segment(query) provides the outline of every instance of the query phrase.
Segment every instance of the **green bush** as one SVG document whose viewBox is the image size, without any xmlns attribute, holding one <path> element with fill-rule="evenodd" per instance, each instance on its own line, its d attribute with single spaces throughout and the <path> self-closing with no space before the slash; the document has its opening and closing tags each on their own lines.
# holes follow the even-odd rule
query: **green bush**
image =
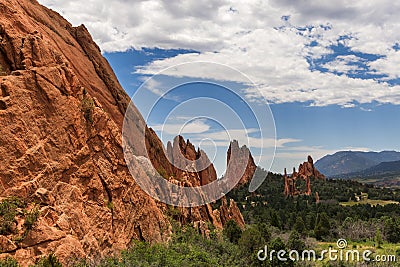
<svg viewBox="0 0 400 267">
<path fill-rule="evenodd" d="M 256 258 L 255 254 L 267 244 L 266 240 L 264 239 L 263 235 L 256 226 L 249 226 L 248 228 L 244 230 L 239 240 L 238 239 L 238 244 L 243 255 L 245 256 L 249 256 L 252 258 Z"/>
<path fill-rule="evenodd" d="M 168 175 L 166 171 L 163 167 L 159 167 L 157 170 L 158 174 L 162 176 L 163 178 L 168 179 Z"/>
<path fill-rule="evenodd" d="M 195 231 L 194 227 L 188 226 L 174 228 L 175 232 L 172 234 L 172 238 L 169 243 L 151 244 L 145 242 L 137 241 L 133 241 L 131 249 L 121 252 L 121 256 L 104 259 L 98 266 L 161 266 L 165 267 L 170 266 L 186 267 L 209 266 L 217 267 L 222 266 L 246 266 L 244 258 L 239 256 L 239 251 L 238 246 L 219 238 L 209 239 L 203 237 Z M 87 266 L 86 262 L 80 262 L 78 266 Z"/>
<path fill-rule="evenodd" d="M 398 249 L 397 247 L 396 254 L 398 256 L 400 256 L 400 246 Z"/>
<path fill-rule="evenodd" d="M 112 201 L 107 201 L 107 207 L 112 211 L 114 209 L 114 205 Z"/>
<path fill-rule="evenodd" d="M 82 100 L 81 107 L 82 105 L 82 111 L 86 120 L 91 123 L 93 123 L 93 111 L 95 106 L 94 101 L 91 97 L 85 95 Z"/>
<path fill-rule="evenodd" d="M 323 213 L 319 214 L 317 214 L 316 223 L 315 230 L 314 228 L 315 235 L 318 240 L 321 240 L 325 238 L 329 235 L 330 231 L 330 224 L 328 216 L 324 211 Z"/>
<path fill-rule="evenodd" d="M 235 244 L 237 244 L 242 234 L 242 230 L 240 228 L 234 220 L 229 220 L 226 224 L 223 230 L 223 233 L 226 238 L 231 242 Z"/>
<path fill-rule="evenodd" d="M 400 242 L 400 225 L 399 221 L 394 218 L 389 218 L 385 221 L 384 225 L 384 229 L 387 240 L 388 241 L 392 243 L 395 243 Z"/>
<path fill-rule="evenodd" d="M 17 261 L 13 258 L 12 257 L 8 257 L 2 260 L 0 260 L 0 267 L 17 267 L 19 266 Z"/>
<path fill-rule="evenodd" d="M 12 226 L 15 222 L 15 218 L 17 214 L 17 208 L 21 208 L 25 206 L 24 202 L 15 197 L 10 197 L 0 202 L 0 234 L 4 235 L 6 234 L 10 234 L 12 231 Z"/>
<path fill-rule="evenodd" d="M 31 230 L 37 221 L 40 215 L 40 213 L 38 207 L 34 207 L 31 211 L 27 212 L 26 212 L 25 216 L 25 220 L 24 224 L 28 230 Z"/>
<path fill-rule="evenodd" d="M 287 249 L 284 243 L 281 239 L 282 238 L 277 237 L 268 244 L 268 247 L 269 251 L 275 250 L 276 251 L 284 250 L 287 251 Z M 277 256 L 277 253 L 275 253 L 274 255 L 273 253 L 272 261 L 270 261 L 268 262 L 268 266 L 276 267 L 279 266 L 294 266 L 294 262 L 290 260 L 284 261 L 279 260 Z"/>
<path fill-rule="evenodd" d="M 51 254 L 46 257 L 44 257 L 38 261 L 36 265 L 33 267 L 62 267 L 62 265 L 55 255 L 53 254 Z"/>
<path fill-rule="evenodd" d="M 302 252 L 306 247 L 305 242 L 301 239 L 300 235 L 297 231 L 293 231 L 290 235 L 287 243 L 287 247 L 292 250 L 297 250 L 295 251 Z"/>
<path fill-rule="evenodd" d="M 298 216 L 296 219 L 296 221 L 293 227 L 293 229 L 297 231 L 300 234 L 304 234 L 306 230 L 306 228 L 303 220 L 302 217 Z"/>
</svg>

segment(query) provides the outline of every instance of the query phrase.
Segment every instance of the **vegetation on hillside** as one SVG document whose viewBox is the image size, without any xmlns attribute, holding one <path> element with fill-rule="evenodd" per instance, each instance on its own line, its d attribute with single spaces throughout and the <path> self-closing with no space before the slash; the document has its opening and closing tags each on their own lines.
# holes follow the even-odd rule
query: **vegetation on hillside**
<svg viewBox="0 0 400 267">
<path fill-rule="evenodd" d="M 286 198 L 283 194 L 283 176 L 276 174 L 268 173 L 261 169 L 257 169 L 256 175 L 260 175 L 268 177 L 256 192 L 250 194 L 245 186 L 231 192 L 228 196 L 236 200 L 245 218 L 246 223 L 251 224 L 267 223 L 283 231 L 290 231 L 296 227 L 307 237 L 313 237 L 321 241 L 333 241 L 339 238 L 349 238 L 355 241 L 366 241 L 374 238 L 377 230 L 381 231 L 383 240 L 388 241 L 395 232 L 400 231 L 400 204 L 386 204 L 400 199 L 400 189 L 379 188 L 347 180 L 316 180 L 312 179 L 311 183 L 313 192 L 311 196 L 298 196 Z M 361 192 L 366 193 L 373 204 L 361 202 L 355 205 L 340 205 L 340 202 L 354 201 L 355 195 L 359 195 Z M 390 242 L 400 242 L 400 233 L 398 239 L 391 239 Z M 319 204 L 316 203 L 315 191 L 319 196 Z M 380 202 L 387 205 L 379 205 Z"/>
<path fill-rule="evenodd" d="M 352 181 L 330 180 L 324 181 L 311 179 L 313 194 L 309 196 L 299 196 L 286 198 L 283 194 L 283 179 L 281 175 L 268 173 L 264 170 L 258 168 L 256 175 L 267 176 L 262 186 L 255 193 L 249 193 L 247 186 L 237 188 L 228 194 L 228 198 L 233 198 L 239 205 L 247 223 L 245 229 L 241 229 L 234 221 L 229 221 L 222 232 L 211 228 L 210 238 L 203 237 L 190 225 L 181 225 L 171 218 L 174 231 L 170 242 L 161 244 L 150 244 L 145 242 L 133 241 L 129 250 L 123 251 L 120 255 L 93 262 L 86 260 L 73 260 L 70 264 L 74 266 L 213 266 L 354 266 L 355 262 L 330 262 L 326 260 L 318 262 L 308 262 L 280 261 L 275 253 L 271 260 L 260 261 L 256 256 L 259 251 L 267 246 L 269 251 L 296 250 L 301 253 L 312 248 L 318 253 L 327 248 L 336 248 L 336 241 L 340 238 L 347 239 L 349 249 L 370 249 L 375 256 L 381 254 L 394 255 L 400 259 L 400 206 L 386 201 L 400 201 L 400 191 L 396 189 L 384 189 Z M 362 191 L 373 204 L 361 202 L 350 205 L 341 205 L 340 202 L 354 201 L 355 195 L 360 195 Z M 40 260 L 36 266 L 60 266 L 58 261 L 53 255 Z M 18 266 L 11 258 L 0 261 L 0 266 Z M 376 266 L 400 266 L 395 262 L 387 262 Z M 315 191 L 319 196 L 319 203 L 316 203 Z"/>
</svg>

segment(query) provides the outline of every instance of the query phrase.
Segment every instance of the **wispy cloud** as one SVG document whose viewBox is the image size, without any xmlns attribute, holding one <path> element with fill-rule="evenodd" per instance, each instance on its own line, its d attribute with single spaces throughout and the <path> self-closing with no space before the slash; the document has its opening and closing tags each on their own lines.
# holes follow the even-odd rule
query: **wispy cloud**
<svg viewBox="0 0 400 267">
<path fill-rule="evenodd" d="M 155 125 L 151 127 L 156 131 L 161 131 L 165 133 L 166 134 L 173 135 L 194 134 L 198 134 L 206 132 L 210 130 L 210 126 L 206 124 L 204 120 L 198 119 L 199 120 L 192 121 L 186 124 L 171 124 Z"/>
</svg>

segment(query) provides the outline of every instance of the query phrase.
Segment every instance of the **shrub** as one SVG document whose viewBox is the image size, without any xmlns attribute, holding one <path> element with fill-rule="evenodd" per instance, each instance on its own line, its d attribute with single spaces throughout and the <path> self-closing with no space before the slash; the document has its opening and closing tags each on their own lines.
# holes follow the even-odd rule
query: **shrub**
<svg viewBox="0 0 400 267">
<path fill-rule="evenodd" d="M 168 175 L 166 170 L 162 167 L 159 167 L 157 170 L 158 174 L 163 177 L 163 178 L 168 179 Z"/>
<path fill-rule="evenodd" d="M 114 205 L 112 201 L 107 201 L 107 207 L 112 211 L 114 209 Z"/>
<path fill-rule="evenodd" d="M 300 234 L 304 234 L 306 229 L 304 222 L 302 218 L 303 217 L 298 216 L 296 220 L 296 224 L 295 222 L 293 229 L 297 231 Z"/>
<path fill-rule="evenodd" d="M 7 257 L 7 258 L 0 260 L 0 267 L 17 267 L 19 266 L 17 261 L 13 258 L 11 257 Z"/>
<path fill-rule="evenodd" d="M 396 251 L 396 255 L 399 256 L 400 256 L 400 249 L 399 247 Z"/>
<path fill-rule="evenodd" d="M 31 211 L 27 212 L 26 212 L 25 216 L 25 220 L 24 224 L 28 230 L 31 230 L 37 221 L 38 217 L 39 219 L 40 213 L 38 207 L 34 207 Z"/>
<path fill-rule="evenodd" d="M 219 239 L 206 239 L 199 234 L 190 226 L 176 227 L 171 239 L 168 243 L 154 244 L 138 241 L 133 241 L 131 249 L 121 252 L 120 256 L 104 259 L 98 266 L 110 267 L 115 266 L 187 266 L 189 267 L 206 266 L 220 267 L 225 266 L 246 266 L 243 261 L 243 257 L 238 257 L 239 251 L 236 245 Z"/>
<path fill-rule="evenodd" d="M 320 214 L 317 214 L 316 225 L 314 230 L 316 238 L 319 240 L 321 240 L 329 235 L 330 231 L 330 225 L 329 218 L 325 212 L 324 212 Z"/>
<path fill-rule="evenodd" d="M 226 238 L 231 242 L 237 244 L 242 234 L 242 230 L 240 228 L 234 220 L 229 220 L 226 224 L 223 230 L 223 233 Z"/>
<path fill-rule="evenodd" d="M 380 229 L 377 229 L 375 236 L 375 242 L 377 243 L 377 247 L 380 248 L 381 248 L 382 242 L 383 242 L 382 237 L 382 235 Z"/>
<path fill-rule="evenodd" d="M 287 243 L 287 247 L 292 250 L 297 250 L 295 251 L 302 252 L 306 247 L 305 242 L 301 239 L 300 235 L 295 229 L 290 235 Z"/>
<path fill-rule="evenodd" d="M 169 205 L 167 210 L 166 212 L 167 216 L 168 216 L 175 220 L 179 221 L 182 216 L 182 214 L 181 210 L 177 207 L 171 206 Z"/>
<path fill-rule="evenodd" d="M 258 230 L 259 231 L 266 242 L 269 242 L 271 239 L 272 234 L 271 233 L 270 226 L 265 223 L 259 223 L 256 225 Z"/>
<path fill-rule="evenodd" d="M 400 242 L 400 226 L 398 222 L 395 218 L 388 218 L 385 222 L 384 229 L 387 241 L 391 243 L 395 243 Z"/>
<path fill-rule="evenodd" d="M 0 202 L 0 234 L 8 234 L 12 232 L 12 225 L 14 224 L 16 215 L 17 215 L 17 208 L 21 208 L 25 206 L 25 205 L 22 201 L 15 197 L 11 197 L 4 200 Z"/>
<path fill-rule="evenodd" d="M 269 251 L 275 250 L 276 251 L 284 250 L 287 251 L 287 249 L 284 243 L 281 239 L 282 238 L 277 237 L 268 244 L 268 247 Z M 274 255 L 273 253 L 272 261 L 268 262 L 269 264 L 269 266 L 274 266 L 272 267 L 279 266 L 294 266 L 294 262 L 290 260 L 286 261 L 282 261 L 277 258 L 277 253 L 275 253 Z"/>
<path fill-rule="evenodd" d="M 263 236 L 257 228 L 256 226 L 251 226 L 244 230 L 243 232 L 239 240 L 238 239 L 238 244 L 244 256 L 251 256 L 252 258 L 256 258 L 255 253 L 256 253 L 266 245 L 266 242 Z"/>
<path fill-rule="evenodd" d="M 38 261 L 38 263 L 34 266 L 37 267 L 62 267 L 62 265 L 54 254 L 51 254 L 46 257 L 44 257 Z"/>
<path fill-rule="evenodd" d="M 95 106 L 94 101 L 93 99 L 87 96 L 84 96 L 81 103 L 82 107 L 82 111 L 86 120 L 91 123 L 93 123 L 93 110 Z"/>
</svg>

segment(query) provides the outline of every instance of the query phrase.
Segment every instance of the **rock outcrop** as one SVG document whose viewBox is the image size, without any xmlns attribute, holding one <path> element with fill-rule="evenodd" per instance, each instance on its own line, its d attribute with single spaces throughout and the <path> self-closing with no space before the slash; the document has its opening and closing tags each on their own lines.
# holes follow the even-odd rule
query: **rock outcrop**
<svg viewBox="0 0 400 267">
<path fill-rule="evenodd" d="M 184 187 L 195 187 L 202 186 L 217 180 L 216 170 L 204 151 L 196 148 L 188 139 L 186 142 L 182 136 L 176 136 L 172 142 L 167 142 L 167 148 L 165 149 L 162 143 L 152 129 L 148 128 L 146 134 L 146 144 L 148 153 L 152 164 L 159 174 L 172 183 Z M 244 227 L 244 220 L 242 215 L 236 204 L 233 200 L 228 204 L 225 198 L 223 198 L 219 209 L 213 210 L 211 204 L 207 204 L 199 207 L 184 208 L 180 207 L 174 208 L 174 218 L 183 224 L 194 223 L 202 229 L 204 228 L 203 222 L 211 222 L 217 229 L 221 229 L 229 219 L 235 220 L 239 226 Z M 233 155 L 234 159 L 239 159 L 240 155 L 235 154 L 241 150 L 235 148 Z M 202 234 L 207 232 L 204 230 L 199 230 Z M 165 194 L 171 194 L 171 192 L 165 192 Z"/>
<path fill-rule="evenodd" d="M 313 177 L 316 179 L 325 179 L 325 176 L 322 174 L 315 168 L 312 157 L 310 156 L 308 156 L 307 161 L 302 164 L 299 165 L 298 172 L 297 176 L 298 175 L 301 177 Z"/>
<path fill-rule="evenodd" d="M 32 229 L 23 237 L 17 230 L 0 236 L 1 257 L 13 256 L 24 266 L 34 263 L 40 256 L 54 253 L 64 262 L 71 257 L 86 257 L 97 258 L 126 248 L 132 239 L 160 242 L 169 239 L 170 225 L 161 206 L 139 188 L 125 164 L 122 148 L 121 128 L 125 109 L 130 100 L 119 84 L 111 68 L 84 26 L 74 27 L 59 15 L 32 0 L 0 0 L 0 64 L 2 69 L 0 79 L 0 201 L 13 195 L 29 203 L 39 203 L 40 215 Z M 146 175 L 139 160 L 135 161 L 137 166 L 135 175 L 142 178 Z M 146 125 L 138 112 L 134 115 L 138 125 Z M 144 148 L 136 147 L 136 157 L 145 155 Z"/>
<path fill-rule="evenodd" d="M 215 170 L 203 151 L 195 149 L 193 145 L 179 137 L 167 146 L 168 158 L 158 137 L 146 124 L 135 107 L 131 115 L 135 126 L 130 133 L 134 138 L 145 140 L 145 146 L 138 142 L 130 145 L 134 154 L 130 162 L 135 170 L 130 173 L 124 159 L 121 134 L 124 115 L 130 100 L 122 88 L 108 63 L 102 56 L 99 49 L 84 26 L 74 27 L 57 13 L 40 5 L 34 0 L 0 0 L 0 170 L 0 201 L 5 201 L 12 195 L 24 201 L 29 209 L 36 202 L 39 213 L 34 223 L 28 230 L 19 210 L 10 223 L 10 229 L 0 234 L 1 257 L 13 256 L 24 266 L 32 264 L 41 256 L 53 253 L 65 264 L 71 258 L 87 257 L 92 260 L 126 249 L 133 239 L 151 242 L 162 242 L 169 239 L 171 227 L 166 215 L 171 215 L 183 223 L 191 223 L 207 236 L 205 226 L 209 221 L 219 229 L 231 218 L 243 227 L 244 223 L 242 215 L 234 202 L 222 201 L 221 208 L 213 210 L 211 205 L 192 208 L 169 207 L 154 200 L 138 186 L 133 178 L 147 178 L 150 163 L 165 174 L 165 178 L 186 186 L 204 185 L 216 180 Z M 189 166 L 185 171 L 173 169 L 168 160 L 181 161 L 178 150 L 188 159 L 201 159 L 196 166 Z"/>
<path fill-rule="evenodd" d="M 252 179 L 257 167 L 254 162 L 254 160 L 251 154 L 249 149 L 245 146 L 239 147 L 239 142 L 235 140 L 230 143 L 229 148 L 227 152 L 227 175 L 239 174 L 241 177 L 237 186 L 247 184 Z"/>
<path fill-rule="evenodd" d="M 284 192 L 285 196 L 306 195 L 310 196 L 312 191 L 311 188 L 311 178 L 324 180 L 325 176 L 318 171 L 314 166 L 312 157 L 309 155 L 307 161 L 299 165 L 298 171 L 293 167 L 293 172 L 289 177 L 285 168 L 284 173 Z M 296 185 L 296 182 L 300 180 L 305 181 L 305 190 L 299 190 Z"/>
</svg>

